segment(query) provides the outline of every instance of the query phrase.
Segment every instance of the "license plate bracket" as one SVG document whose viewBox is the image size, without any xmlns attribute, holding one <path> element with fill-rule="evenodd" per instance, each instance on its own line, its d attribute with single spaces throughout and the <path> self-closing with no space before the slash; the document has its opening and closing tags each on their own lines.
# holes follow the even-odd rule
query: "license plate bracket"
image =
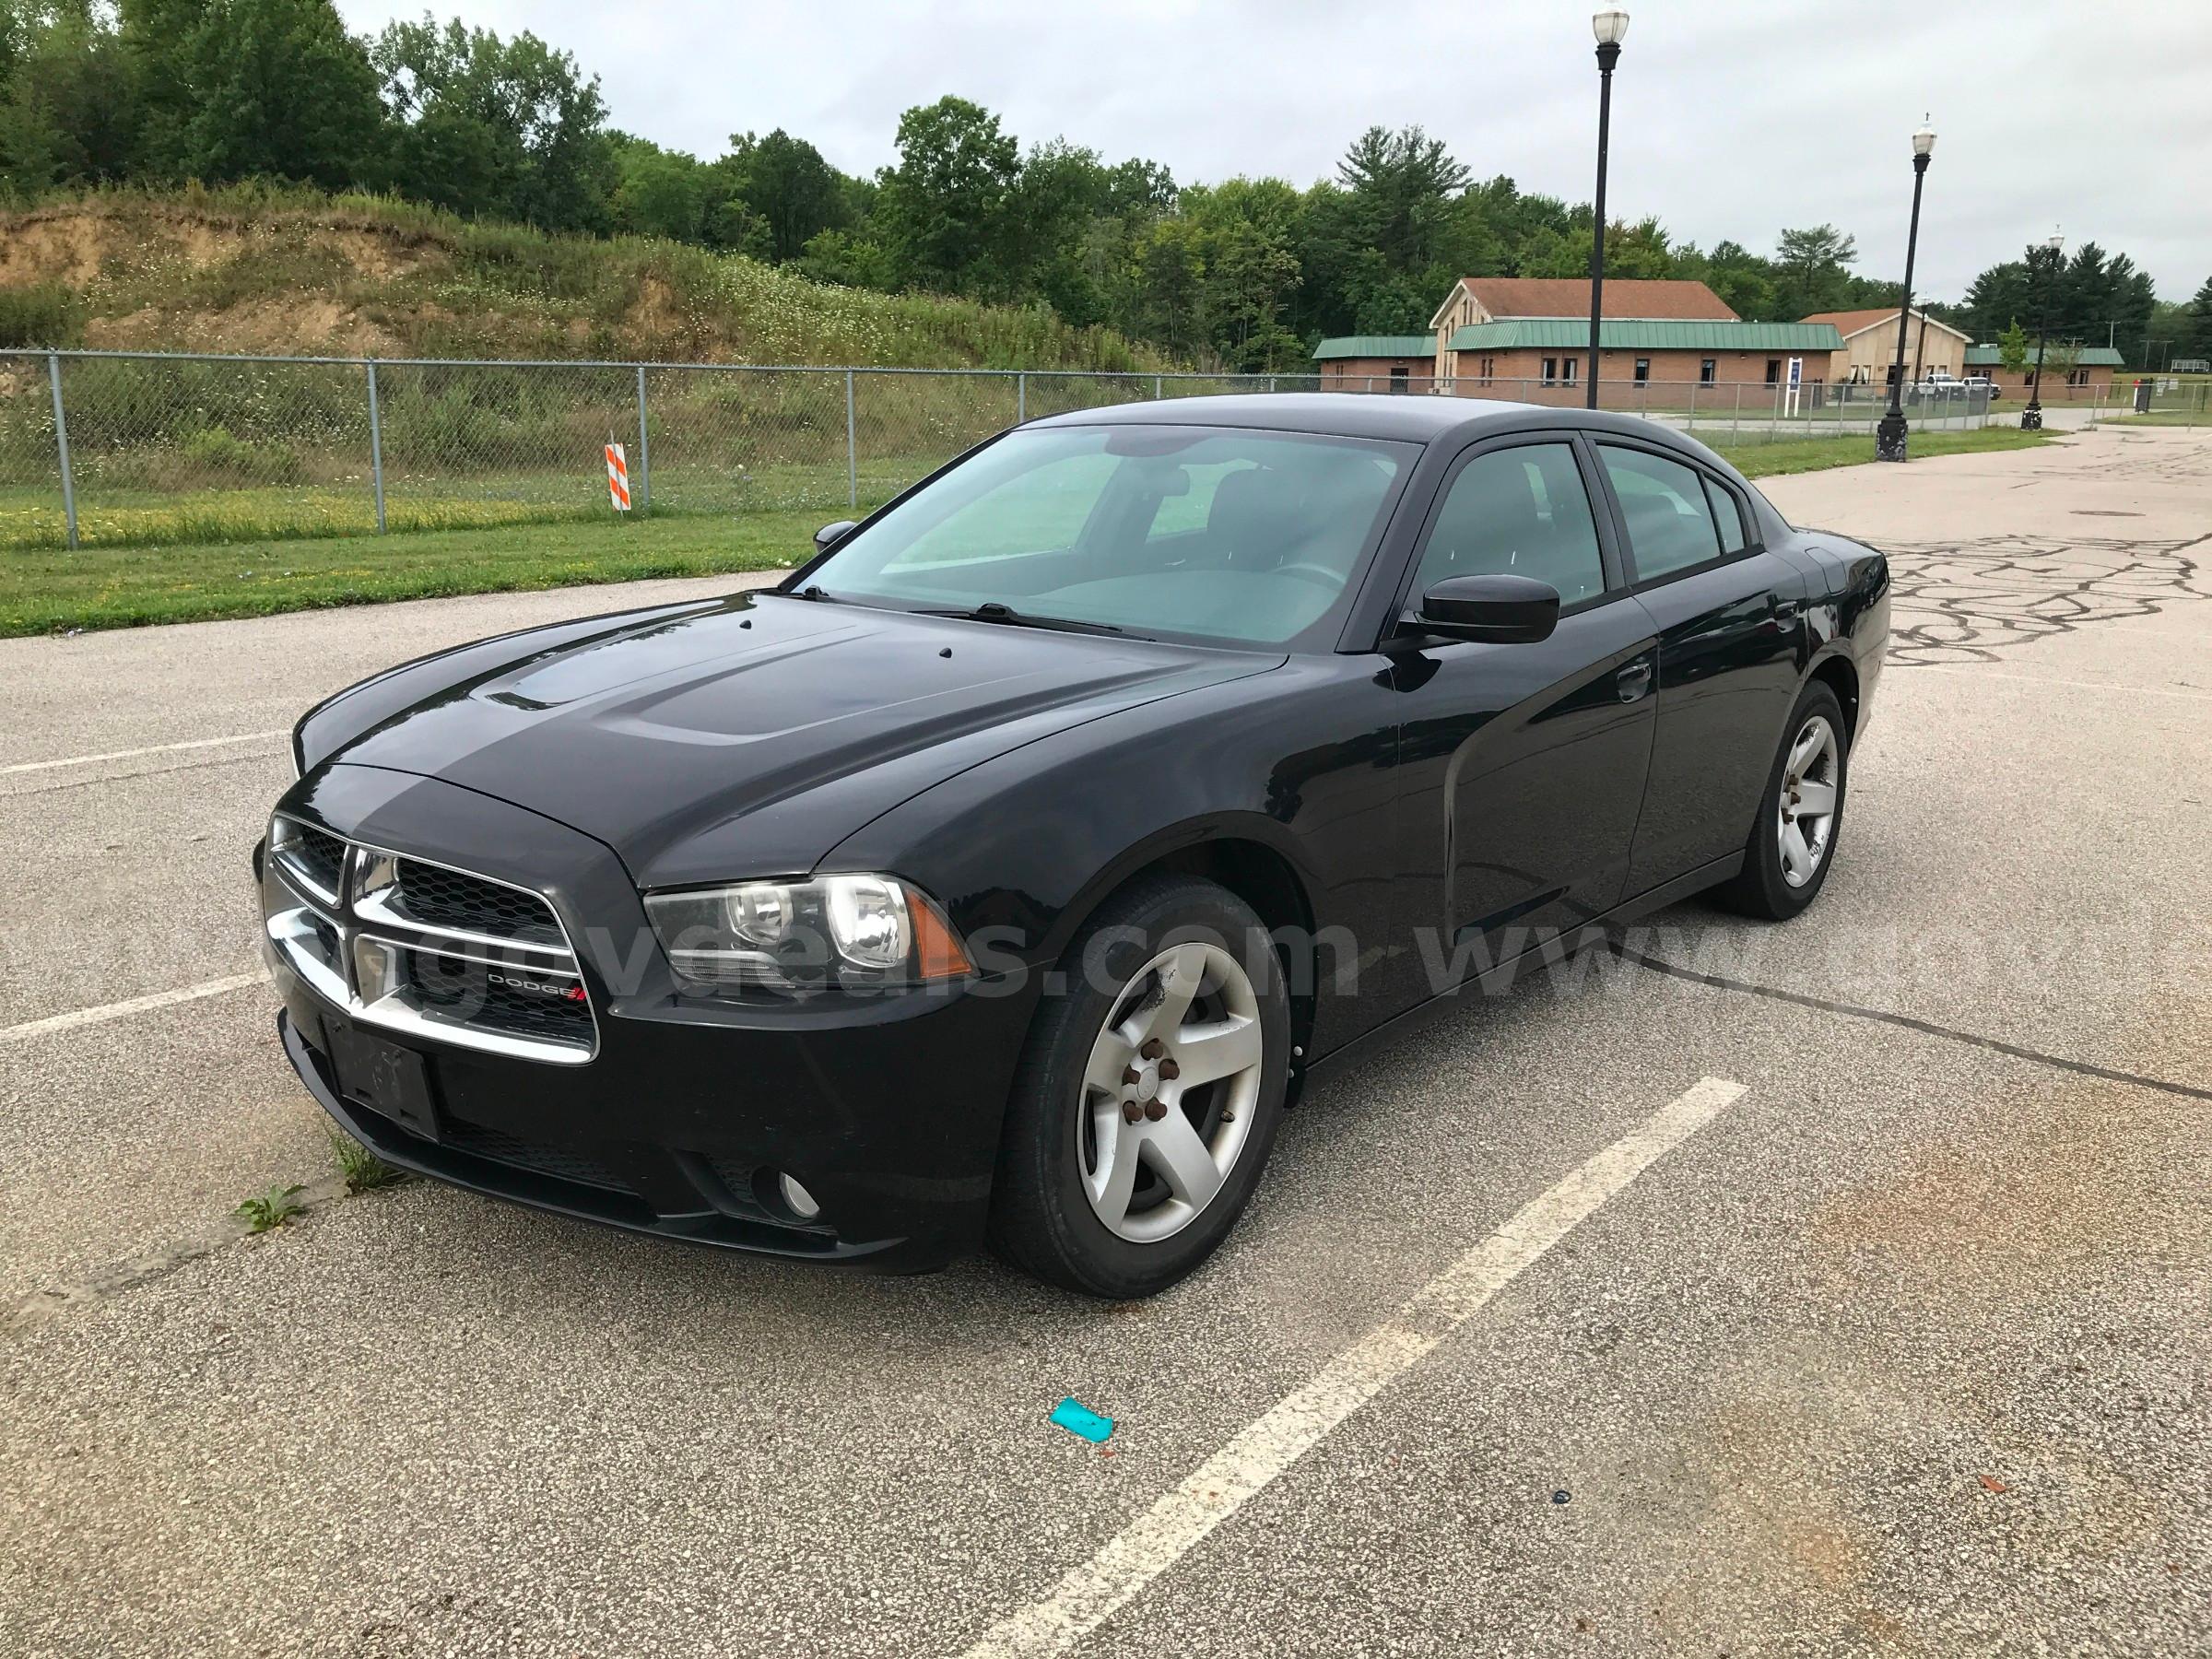
<svg viewBox="0 0 2212 1659">
<path fill-rule="evenodd" d="M 422 1138 L 436 1141 L 441 1137 L 427 1062 L 420 1054 L 361 1030 L 350 1022 L 326 1018 L 324 1022 L 338 1092 L 355 1103 L 391 1119 Z"/>
</svg>

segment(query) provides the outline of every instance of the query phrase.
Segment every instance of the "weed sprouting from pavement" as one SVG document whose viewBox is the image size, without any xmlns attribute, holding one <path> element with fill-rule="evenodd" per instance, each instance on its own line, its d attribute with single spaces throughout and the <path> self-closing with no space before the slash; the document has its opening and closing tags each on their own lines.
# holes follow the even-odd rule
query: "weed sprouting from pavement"
<svg viewBox="0 0 2212 1659">
<path fill-rule="evenodd" d="M 355 1194 L 401 1182 L 407 1179 L 406 1171 L 385 1161 L 370 1148 L 352 1139 L 332 1133 L 329 1139 L 348 1192 Z"/>
<path fill-rule="evenodd" d="M 296 1200 L 303 1189 L 299 1183 L 287 1186 L 271 1185 L 264 1194 L 244 1200 L 233 1213 L 245 1223 L 249 1233 L 259 1234 L 282 1227 L 291 1218 L 305 1214 L 305 1207 Z"/>
</svg>

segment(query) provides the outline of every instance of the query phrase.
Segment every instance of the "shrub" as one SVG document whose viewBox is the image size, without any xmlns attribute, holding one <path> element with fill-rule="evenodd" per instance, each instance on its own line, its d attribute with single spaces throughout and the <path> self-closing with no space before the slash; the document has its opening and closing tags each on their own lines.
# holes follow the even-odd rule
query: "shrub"
<svg viewBox="0 0 2212 1659">
<path fill-rule="evenodd" d="M 82 306 L 75 294 L 64 286 L 51 283 L 14 288 L 0 288 L 0 348 L 67 347 L 81 344 L 83 334 Z"/>
<path fill-rule="evenodd" d="M 237 438 L 225 427 L 218 423 L 191 433 L 180 446 L 182 457 L 189 469 L 202 476 L 233 483 L 273 485 L 299 483 L 306 471 L 299 453 L 289 444 L 279 440 L 247 441 Z"/>
</svg>

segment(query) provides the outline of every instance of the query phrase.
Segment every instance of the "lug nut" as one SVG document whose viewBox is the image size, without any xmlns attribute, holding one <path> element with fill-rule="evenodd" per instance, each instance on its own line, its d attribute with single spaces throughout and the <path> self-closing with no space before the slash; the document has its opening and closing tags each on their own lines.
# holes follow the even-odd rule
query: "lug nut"
<svg viewBox="0 0 2212 1659">
<path fill-rule="evenodd" d="M 1141 1081 L 1141 1075 L 1134 1066 L 1124 1068 L 1121 1080 L 1124 1085 L 1134 1087 L 1138 1086 Z"/>
<path fill-rule="evenodd" d="M 1155 1122 L 1164 1119 L 1167 1110 L 1166 1103 L 1156 1098 L 1143 1107 L 1143 1114 L 1148 1119 Z"/>
<path fill-rule="evenodd" d="M 1164 1081 L 1171 1081 L 1177 1079 L 1181 1074 L 1178 1063 L 1171 1057 L 1160 1061 L 1158 1069 L 1158 1076 Z"/>
<path fill-rule="evenodd" d="M 1126 1124 L 1135 1124 L 1144 1116 L 1144 1109 L 1135 1100 L 1124 1102 L 1123 1111 Z"/>
<path fill-rule="evenodd" d="M 1140 1057 L 1148 1060 L 1157 1060 L 1164 1052 L 1164 1043 L 1158 1037 L 1147 1039 L 1138 1051 Z"/>
</svg>

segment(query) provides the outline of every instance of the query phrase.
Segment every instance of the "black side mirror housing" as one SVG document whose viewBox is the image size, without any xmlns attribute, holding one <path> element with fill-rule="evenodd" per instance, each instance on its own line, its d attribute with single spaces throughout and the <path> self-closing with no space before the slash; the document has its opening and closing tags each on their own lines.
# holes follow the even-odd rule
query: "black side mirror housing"
<svg viewBox="0 0 2212 1659">
<path fill-rule="evenodd" d="M 1549 584 L 1529 577 L 1500 573 L 1451 577 L 1439 581 L 1422 594 L 1418 611 L 1405 620 L 1403 630 L 1491 643 L 1537 642 L 1549 638 L 1557 627 L 1561 601 L 1558 591 Z"/>
<path fill-rule="evenodd" d="M 845 536 L 856 527 L 857 521 L 848 520 L 834 521 L 823 526 L 815 534 L 814 544 L 818 551 L 825 551 Z"/>
</svg>

